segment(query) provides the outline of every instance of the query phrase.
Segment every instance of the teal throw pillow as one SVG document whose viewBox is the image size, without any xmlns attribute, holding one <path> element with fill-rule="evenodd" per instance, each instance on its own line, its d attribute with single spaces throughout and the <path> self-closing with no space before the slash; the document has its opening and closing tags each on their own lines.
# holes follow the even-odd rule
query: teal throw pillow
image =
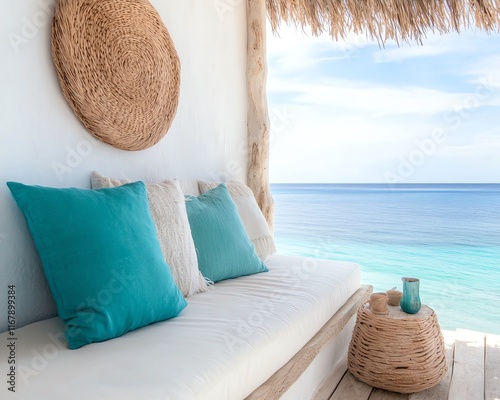
<svg viewBox="0 0 500 400">
<path fill-rule="evenodd" d="M 70 349 L 76 349 L 89 343 L 107 340 L 152 323 L 177 316 L 188 305 L 174 282 L 168 266 L 163 258 L 150 212 L 144 183 L 138 182 L 119 187 L 94 190 L 72 188 L 60 189 L 25 185 L 8 181 L 7 185 L 24 215 L 41 259 L 44 271 L 60 317 L 66 324 L 65 336 Z"/>
<path fill-rule="evenodd" d="M 261 261 L 255 252 L 254 247 L 249 238 L 233 201 L 224 183 L 198 197 L 190 196 L 186 197 L 186 206 L 192 234 L 198 257 L 198 265 L 203 276 L 215 282 L 227 279 L 268 271 L 267 267 Z"/>
</svg>

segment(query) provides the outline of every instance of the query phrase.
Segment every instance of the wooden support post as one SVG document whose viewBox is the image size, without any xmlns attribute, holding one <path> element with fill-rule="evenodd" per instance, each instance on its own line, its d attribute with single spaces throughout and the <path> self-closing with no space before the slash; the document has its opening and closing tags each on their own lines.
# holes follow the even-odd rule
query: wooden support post
<svg viewBox="0 0 500 400">
<path fill-rule="evenodd" d="M 268 165 L 269 167 L 269 149 L 270 127 L 266 93 L 267 66 L 266 59 L 266 0 L 247 0 L 247 75 L 248 109 L 247 117 L 249 154 L 248 159 L 248 185 L 253 192 L 271 230 L 273 230 L 273 223 L 274 205 L 270 190 Z"/>
</svg>

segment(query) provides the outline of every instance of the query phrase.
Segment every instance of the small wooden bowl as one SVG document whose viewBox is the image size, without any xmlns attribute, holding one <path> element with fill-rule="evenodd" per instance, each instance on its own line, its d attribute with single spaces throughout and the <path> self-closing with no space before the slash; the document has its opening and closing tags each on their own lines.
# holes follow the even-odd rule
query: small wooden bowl
<svg viewBox="0 0 500 400">
<path fill-rule="evenodd" d="M 402 298 L 402 292 L 397 290 L 389 290 L 386 292 L 388 296 L 388 305 L 395 306 L 399 306 Z"/>
</svg>

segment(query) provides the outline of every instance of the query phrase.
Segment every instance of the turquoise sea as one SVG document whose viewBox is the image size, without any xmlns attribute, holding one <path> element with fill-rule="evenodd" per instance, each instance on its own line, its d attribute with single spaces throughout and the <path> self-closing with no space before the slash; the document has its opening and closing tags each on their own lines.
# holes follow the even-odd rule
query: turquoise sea
<svg viewBox="0 0 500 400">
<path fill-rule="evenodd" d="M 353 261 L 362 266 L 362 283 L 373 285 L 375 291 L 384 291 L 395 286 L 402 290 L 401 276 L 420 278 L 421 301 L 436 310 L 442 329 L 452 330 L 461 328 L 500 334 L 500 184 L 404 184 L 393 186 L 382 184 L 272 184 L 271 188 L 275 204 L 275 240 L 280 253 Z"/>
</svg>

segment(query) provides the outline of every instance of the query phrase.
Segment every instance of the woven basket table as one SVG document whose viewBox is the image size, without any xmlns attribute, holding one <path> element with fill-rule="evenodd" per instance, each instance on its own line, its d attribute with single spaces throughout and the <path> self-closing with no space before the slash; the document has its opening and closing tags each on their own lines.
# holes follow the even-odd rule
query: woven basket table
<svg viewBox="0 0 500 400">
<path fill-rule="evenodd" d="M 399 306 L 388 306 L 390 312 L 386 315 L 376 315 L 370 311 L 367 303 L 358 310 L 357 319 L 348 353 L 348 369 L 356 378 L 374 387 L 401 393 L 413 393 L 427 389 L 437 384 L 443 378 L 447 371 L 446 357 L 443 337 L 435 313 L 430 307 L 423 305 L 418 314 L 410 315 L 402 311 Z"/>
</svg>

